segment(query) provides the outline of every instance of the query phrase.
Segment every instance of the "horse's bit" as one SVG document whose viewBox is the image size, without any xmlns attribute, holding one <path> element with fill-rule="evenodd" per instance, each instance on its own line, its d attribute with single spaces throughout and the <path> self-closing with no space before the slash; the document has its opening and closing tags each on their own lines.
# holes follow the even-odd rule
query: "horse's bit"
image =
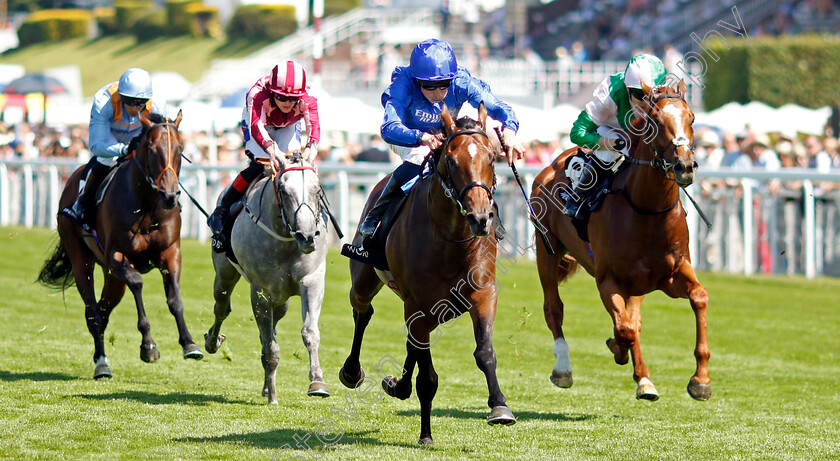
<svg viewBox="0 0 840 461">
<path fill-rule="evenodd" d="M 480 187 L 488 192 L 491 203 L 491 205 L 495 203 L 494 194 L 496 186 L 496 178 L 494 174 L 492 187 L 487 186 L 484 182 L 478 181 L 474 181 L 467 184 L 459 191 L 456 190 L 450 166 L 451 160 L 447 155 L 444 160 L 447 176 L 445 180 L 438 170 L 436 165 L 432 167 L 436 176 L 444 190 L 445 195 L 452 200 L 461 215 L 466 216 L 467 212 L 461 201 L 468 190 L 474 187 Z M 477 129 L 468 129 L 452 133 L 445 141 L 441 149 L 442 155 L 446 156 L 446 151 L 451 141 L 456 137 L 460 135 L 465 135 L 480 134 L 489 139 L 489 137 L 483 130 Z"/>
</svg>

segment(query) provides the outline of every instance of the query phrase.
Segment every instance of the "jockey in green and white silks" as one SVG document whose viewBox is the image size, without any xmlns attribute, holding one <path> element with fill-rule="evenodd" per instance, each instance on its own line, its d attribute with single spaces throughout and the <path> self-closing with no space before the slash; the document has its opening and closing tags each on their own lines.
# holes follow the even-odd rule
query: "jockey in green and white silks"
<svg viewBox="0 0 840 461">
<path fill-rule="evenodd" d="M 628 153 L 629 141 L 628 127 L 632 120 L 638 116 L 645 95 L 642 89 L 641 81 L 651 88 L 665 83 L 667 73 L 663 64 L 657 57 L 646 53 L 632 57 L 624 72 L 615 73 L 605 78 L 593 92 L 594 99 L 587 104 L 573 125 L 570 135 L 571 141 L 579 146 L 593 150 L 593 154 L 603 166 L 615 172 Z M 591 170 L 583 167 L 584 160 L 576 156 L 567 164 L 566 175 L 570 178 L 572 187 L 577 190 L 579 185 L 591 183 L 581 176 Z"/>
</svg>

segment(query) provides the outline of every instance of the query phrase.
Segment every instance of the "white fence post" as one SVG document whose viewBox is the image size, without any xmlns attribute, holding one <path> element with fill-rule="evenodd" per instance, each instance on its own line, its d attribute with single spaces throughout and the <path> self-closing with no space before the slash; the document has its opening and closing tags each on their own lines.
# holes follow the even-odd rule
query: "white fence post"
<svg viewBox="0 0 840 461">
<path fill-rule="evenodd" d="M 47 204 L 49 224 L 50 229 L 55 230 L 57 227 L 57 215 L 61 190 L 61 185 L 59 181 L 58 169 L 56 165 L 50 165 L 48 170 L 49 172 L 49 180 L 48 191 L 49 203 Z"/>
<path fill-rule="evenodd" d="M 804 218 L 805 230 L 804 240 L 805 252 L 805 274 L 808 279 L 816 278 L 816 256 L 815 221 L 815 206 L 814 187 L 812 181 L 808 180 L 803 180 L 803 196 L 805 213 Z"/>
<path fill-rule="evenodd" d="M 751 275 L 755 272 L 754 257 L 755 241 L 753 217 L 754 217 L 753 192 L 751 185 L 752 181 L 745 179 L 741 179 L 741 186 L 743 193 L 743 254 L 744 264 L 743 269 L 745 275 Z"/>
<path fill-rule="evenodd" d="M 24 224 L 26 228 L 32 228 L 34 225 L 34 195 L 33 172 L 32 164 L 26 164 L 23 168 L 24 198 Z"/>
<path fill-rule="evenodd" d="M 0 225 L 6 226 L 10 226 L 10 211 L 11 201 L 9 196 L 10 192 L 9 181 L 10 183 L 9 170 L 5 163 L 0 163 Z"/>
</svg>

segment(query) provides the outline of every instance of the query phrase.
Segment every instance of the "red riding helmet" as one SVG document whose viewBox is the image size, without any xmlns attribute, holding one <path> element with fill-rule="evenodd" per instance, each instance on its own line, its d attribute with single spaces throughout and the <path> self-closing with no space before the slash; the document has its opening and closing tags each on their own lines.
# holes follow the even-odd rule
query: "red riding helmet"
<svg viewBox="0 0 840 461">
<path fill-rule="evenodd" d="M 304 69 L 299 63 L 290 60 L 283 63 L 276 65 L 272 70 L 267 87 L 272 93 L 288 96 L 300 96 L 306 93 L 306 74 Z"/>
</svg>

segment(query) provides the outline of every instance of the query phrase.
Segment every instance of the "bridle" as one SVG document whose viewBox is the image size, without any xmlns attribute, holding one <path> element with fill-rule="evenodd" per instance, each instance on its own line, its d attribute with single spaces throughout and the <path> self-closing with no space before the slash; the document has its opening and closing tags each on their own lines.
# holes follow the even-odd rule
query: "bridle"
<svg viewBox="0 0 840 461">
<path fill-rule="evenodd" d="M 656 169 L 662 170 L 665 174 L 667 179 L 676 181 L 675 163 L 667 161 L 665 155 L 669 153 L 671 149 L 675 149 L 679 147 L 686 146 L 694 155 L 694 146 L 692 146 L 687 138 L 683 137 L 676 137 L 665 145 L 660 147 L 655 144 L 656 138 L 648 144 L 654 155 L 654 160 L 642 160 L 631 157 L 627 157 L 630 163 L 650 166 Z M 678 93 L 664 93 L 657 96 L 650 102 L 648 110 L 646 114 L 647 119 L 655 122 L 652 114 L 657 102 L 663 99 L 677 99 L 685 101 L 683 95 Z M 693 167 L 697 168 L 697 162 L 695 161 Z"/>
<path fill-rule="evenodd" d="M 171 171 L 175 175 L 176 183 L 178 182 L 178 173 L 173 166 L 173 160 L 174 156 L 171 140 L 170 127 L 177 129 L 173 123 L 169 122 L 158 123 L 149 128 L 143 136 L 146 140 L 150 131 L 157 126 L 165 127 L 167 131 L 166 142 L 167 158 L 167 162 L 166 166 L 154 180 L 149 170 L 148 164 L 144 167 L 137 158 L 136 152 L 131 156 L 143 175 L 146 181 L 153 190 L 160 191 L 161 187 L 160 183 L 166 171 Z"/>
<path fill-rule="evenodd" d="M 467 212 L 462 202 L 464 196 L 468 190 L 475 187 L 479 187 L 487 191 L 491 205 L 495 204 L 494 194 L 496 187 L 496 178 L 494 173 L 493 178 L 493 183 L 491 187 L 481 181 L 473 181 L 465 185 L 458 191 L 456 187 L 452 176 L 451 165 L 452 161 L 446 154 L 449 145 L 454 138 L 461 135 L 467 135 L 480 134 L 489 140 L 489 137 L 485 131 L 478 129 L 468 129 L 455 132 L 448 136 L 439 150 L 444 157 L 444 163 L 446 170 L 446 178 L 441 174 L 436 165 L 431 166 L 444 191 L 445 195 L 452 200 L 461 216 L 466 216 Z M 431 153 L 429 158 L 433 159 Z"/>
<path fill-rule="evenodd" d="M 291 220 L 287 214 L 280 196 L 281 191 L 279 185 L 281 177 L 288 172 L 299 171 L 304 179 L 306 171 L 311 171 L 317 175 L 315 168 L 311 166 L 299 165 L 301 166 L 292 166 L 285 169 L 278 173 L 271 181 L 273 184 L 275 200 L 280 212 L 281 219 L 285 228 L 288 233 L 288 239 L 293 240 L 296 232 L 298 215 L 304 207 L 310 211 L 315 217 L 316 227 L 320 225 L 321 217 L 320 200 L 318 210 L 313 209 L 306 201 L 306 188 L 302 188 L 301 193 L 301 199 L 298 206 L 295 210 Z M 319 193 L 323 193 L 322 189 Z"/>
</svg>

